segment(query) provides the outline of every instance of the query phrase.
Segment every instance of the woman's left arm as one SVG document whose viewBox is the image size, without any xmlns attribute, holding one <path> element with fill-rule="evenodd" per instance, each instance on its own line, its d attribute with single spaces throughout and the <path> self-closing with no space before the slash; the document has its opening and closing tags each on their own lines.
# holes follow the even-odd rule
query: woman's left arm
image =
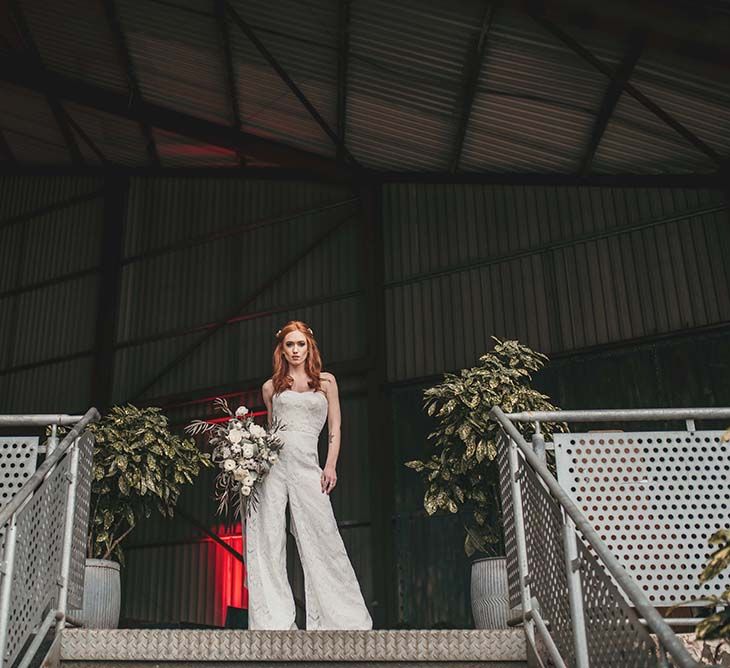
<svg viewBox="0 0 730 668">
<path fill-rule="evenodd" d="M 329 494 L 335 486 L 337 482 L 336 466 L 340 449 L 340 439 L 341 417 L 337 383 L 333 374 L 325 372 L 321 375 L 327 380 L 328 420 L 328 450 L 327 459 L 321 477 L 321 484 L 322 492 Z"/>
</svg>

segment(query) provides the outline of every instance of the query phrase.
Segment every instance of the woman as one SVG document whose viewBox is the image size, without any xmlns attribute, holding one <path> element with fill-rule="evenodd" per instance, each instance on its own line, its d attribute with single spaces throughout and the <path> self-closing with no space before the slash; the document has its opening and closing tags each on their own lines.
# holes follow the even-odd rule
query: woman
<svg viewBox="0 0 730 668">
<path fill-rule="evenodd" d="M 249 599 L 249 629 L 296 630 L 294 598 L 287 578 L 286 559 L 285 509 L 288 499 L 292 526 L 304 572 L 307 630 L 326 629 L 368 630 L 372 628 L 372 620 L 365 605 L 360 588 L 340 535 L 329 497 L 337 482 L 336 465 L 340 447 L 340 410 L 336 378 L 330 373 L 321 371 L 322 364 L 319 351 L 311 329 L 302 321 L 291 321 L 276 333 L 277 343 L 273 356 L 273 376 L 261 387 L 270 420 L 277 418 L 285 428 L 279 433 L 284 443 L 279 458 L 261 485 L 258 505 L 246 522 L 246 544 Z M 327 459 L 323 470 L 318 463 L 318 437 L 326 419 L 328 423 L 329 443 Z"/>
</svg>

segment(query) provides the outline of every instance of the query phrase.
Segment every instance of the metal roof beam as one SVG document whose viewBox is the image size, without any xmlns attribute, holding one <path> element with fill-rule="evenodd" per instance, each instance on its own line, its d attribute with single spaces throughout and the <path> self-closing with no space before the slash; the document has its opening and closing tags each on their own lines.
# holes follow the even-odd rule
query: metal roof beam
<svg viewBox="0 0 730 668">
<path fill-rule="evenodd" d="M 226 2 L 228 12 L 235 23 L 254 45 L 292 92 L 299 100 L 312 117 L 352 165 L 360 167 L 358 163 L 344 144 L 341 137 L 335 132 L 276 59 L 267 49 L 247 22 Z"/>
<path fill-rule="evenodd" d="M 347 82 L 349 63 L 351 0 L 341 0 L 338 4 L 338 39 L 337 110 L 337 132 L 342 144 L 337 146 L 337 162 L 344 162 L 344 153 L 343 149 L 346 144 L 346 106 Z"/>
<path fill-rule="evenodd" d="M 671 128 L 714 162 L 718 166 L 722 167 L 724 162 L 721 156 L 692 132 L 628 82 L 625 82 L 624 90 Z M 591 52 L 579 43 L 544 15 L 535 11 L 534 7 L 527 12 L 533 20 L 600 72 L 613 81 L 617 77 L 614 72 Z"/>
<path fill-rule="evenodd" d="M 114 0 L 102 0 L 107 20 L 113 39 L 117 54 L 120 60 L 120 64 L 127 78 L 131 95 L 141 99 L 141 92 L 126 38 L 121 26 Z M 146 151 L 152 165 L 157 166 L 161 164 L 153 134 L 150 127 L 146 122 L 142 121 L 139 125 L 144 138 Z"/>
<path fill-rule="evenodd" d="M 455 142 L 453 154 L 449 169 L 453 174 L 458 169 L 469 119 L 475 96 L 488 37 L 496 10 L 495 3 L 491 2 L 485 8 L 480 31 L 469 52 L 465 66 L 465 77 L 462 98 L 461 112 L 455 136 Z"/>
<path fill-rule="evenodd" d="M 241 129 L 240 107 L 234 69 L 229 28 L 226 16 L 225 0 L 216 0 L 215 5 L 215 15 L 223 53 L 225 79 L 231 108 L 232 121 L 231 125 L 237 131 Z M 245 168 L 246 162 L 245 157 L 242 153 L 238 152 L 238 159 L 241 166 Z"/>
<path fill-rule="evenodd" d="M 594 123 L 589 143 L 582 159 L 579 171 L 580 175 L 584 176 L 589 173 L 592 162 L 601 140 L 620 97 L 631 76 L 634 68 L 640 57 L 645 45 L 647 34 L 645 30 L 633 31 L 629 39 L 629 46 L 623 59 L 609 85 Z"/>
<path fill-rule="evenodd" d="M 50 72 L 26 59 L 0 54 L 0 80 L 28 89 L 48 94 L 137 122 L 143 121 L 153 126 L 202 142 L 234 151 L 238 150 L 267 162 L 293 168 L 303 168 L 324 176 L 340 179 L 349 175 L 346 167 L 338 166 L 335 160 L 272 140 L 263 138 L 139 99 L 129 100 L 127 95 L 57 73 Z"/>
<path fill-rule="evenodd" d="M 84 159 L 68 122 L 68 116 L 57 98 L 46 92 L 45 97 L 68 149 L 73 162 L 77 165 L 85 165 Z M 10 10 L 16 27 L 30 56 L 40 69 L 44 69 L 43 61 L 24 14 L 18 0 L 10 0 Z"/>
</svg>

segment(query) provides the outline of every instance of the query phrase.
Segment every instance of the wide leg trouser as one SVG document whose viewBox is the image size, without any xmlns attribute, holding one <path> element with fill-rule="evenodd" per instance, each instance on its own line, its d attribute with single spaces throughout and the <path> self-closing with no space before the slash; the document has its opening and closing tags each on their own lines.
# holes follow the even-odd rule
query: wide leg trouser
<svg viewBox="0 0 730 668">
<path fill-rule="evenodd" d="M 289 430 L 283 437 L 285 442 L 280 458 L 273 466 L 260 488 L 258 506 L 247 520 L 246 532 L 247 575 L 249 595 L 249 629 L 284 630 L 296 629 L 294 600 L 287 574 L 285 507 L 289 501 L 292 529 L 304 571 L 306 604 L 306 626 L 308 630 L 368 630 L 372 628 L 372 620 L 364 602 L 360 587 L 340 535 L 329 496 L 321 491 L 320 477 L 322 470 L 318 463 L 316 435 Z"/>
</svg>

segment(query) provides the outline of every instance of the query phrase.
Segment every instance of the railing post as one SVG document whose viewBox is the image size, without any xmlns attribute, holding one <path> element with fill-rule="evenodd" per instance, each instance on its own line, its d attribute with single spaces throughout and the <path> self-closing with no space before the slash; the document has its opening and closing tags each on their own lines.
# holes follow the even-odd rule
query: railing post
<svg viewBox="0 0 730 668">
<path fill-rule="evenodd" d="M 540 428 L 540 421 L 535 421 L 535 431 L 532 436 L 531 440 L 532 448 L 536 455 L 540 458 L 541 462 L 546 463 L 546 449 L 544 437 Z"/>
<path fill-rule="evenodd" d="M 509 468 L 509 476 L 512 500 L 515 537 L 520 588 L 525 631 L 532 646 L 536 649 L 535 638 L 534 621 L 531 614 L 532 606 L 532 598 L 530 593 L 528 564 L 522 498 L 520 483 L 517 476 L 518 472 L 518 454 L 517 447 L 513 440 L 505 434 L 504 437 L 507 441 Z"/>
<path fill-rule="evenodd" d="M 4 668 L 6 664 L 7 650 L 7 641 L 10 612 L 15 549 L 17 533 L 17 515 L 13 514 L 10 519 L 5 537 L 5 545 L 3 561 L 0 565 L 2 569 L 2 583 L 0 586 L 0 668 Z"/>
<path fill-rule="evenodd" d="M 563 534 L 564 552 L 572 627 L 572 631 L 576 663 L 576 668 L 588 668 L 589 662 L 582 588 L 580 573 L 581 565 L 577 543 L 578 539 L 574 523 L 568 515 L 563 511 Z"/>
<path fill-rule="evenodd" d="M 78 478 L 79 452 L 79 438 L 76 438 L 69 454 L 71 460 L 68 475 L 68 483 L 66 497 L 64 536 L 59 583 L 58 611 L 60 617 L 56 624 L 56 632 L 60 632 L 65 627 L 65 618 L 68 596 L 69 578 L 73 540 L 74 518 L 76 493 Z"/>
<path fill-rule="evenodd" d="M 57 432 L 59 426 L 55 423 L 51 425 L 51 434 L 47 440 L 46 445 L 46 457 L 49 457 L 53 452 L 57 446 L 59 442 Z"/>
</svg>

